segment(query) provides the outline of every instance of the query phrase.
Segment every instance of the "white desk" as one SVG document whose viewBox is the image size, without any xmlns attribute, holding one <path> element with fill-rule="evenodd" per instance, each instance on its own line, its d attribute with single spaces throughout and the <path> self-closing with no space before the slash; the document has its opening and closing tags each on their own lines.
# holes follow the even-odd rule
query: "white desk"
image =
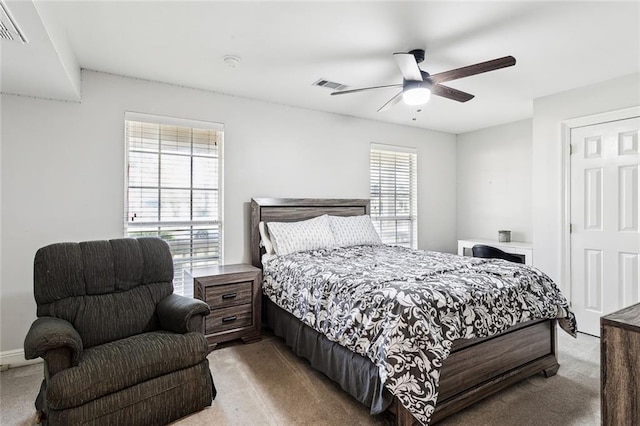
<svg viewBox="0 0 640 426">
<path fill-rule="evenodd" d="M 474 245 L 479 244 L 495 247 L 505 252 L 524 256 L 525 264 L 531 266 L 533 263 L 533 247 L 531 243 L 512 241 L 514 242 L 500 242 L 496 240 L 484 239 L 467 239 L 465 240 L 458 240 L 458 255 L 465 256 L 471 256 L 471 249 Z"/>
</svg>

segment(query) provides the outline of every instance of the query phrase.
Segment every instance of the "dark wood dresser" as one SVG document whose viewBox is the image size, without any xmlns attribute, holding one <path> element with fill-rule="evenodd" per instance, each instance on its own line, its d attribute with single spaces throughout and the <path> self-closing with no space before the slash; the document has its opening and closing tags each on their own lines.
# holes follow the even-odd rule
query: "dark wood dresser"
<svg viewBox="0 0 640 426">
<path fill-rule="evenodd" d="M 187 278 L 193 279 L 194 291 L 194 297 L 208 303 L 212 312 L 205 318 L 204 333 L 209 343 L 210 350 L 213 350 L 218 343 L 231 340 L 241 339 L 247 344 L 261 339 L 261 269 L 245 264 L 236 265 L 224 265 L 189 271 L 185 271 Z"/>
<path fill-rule="evenodd" d="M 640 425 L 640 304 L 636 304 L 601 318 L 601 403 L 602 425 Z"/>
</svg>

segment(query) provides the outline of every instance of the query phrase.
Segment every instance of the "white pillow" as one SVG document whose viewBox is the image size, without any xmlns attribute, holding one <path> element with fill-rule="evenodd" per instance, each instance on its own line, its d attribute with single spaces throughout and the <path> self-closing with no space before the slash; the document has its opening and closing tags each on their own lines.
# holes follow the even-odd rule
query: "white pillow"
<svg viewBox="0 0 640 426">
<path fill-rule="evenodd" d="M 378 245 L 382 244 L 380 237 L 374 227 L 369 215 L 362 215 L 358 216 L 348 216 L 344 217 L 338 216 L 329 216 L 329 220 L 336 243 L 340 247 L 359 245 Z"/>
<path fill-rule="evenodd" d="M 259 222 L 259 231 L 261 239 L 262 246 L 265 248 L 265 253 L 271 255 L 275 254 L 275 252 L 268 232 L 263 221 Z"/>
<path fill-rule="evenodd" d="M 335 241 L 327 215 L 317 217 L 307 220 L 295 222 L 268 222 L 267 226 L 274 250 L 277 255 L 283 255 L 303 251 L 335 247 Z"/>
</svg>

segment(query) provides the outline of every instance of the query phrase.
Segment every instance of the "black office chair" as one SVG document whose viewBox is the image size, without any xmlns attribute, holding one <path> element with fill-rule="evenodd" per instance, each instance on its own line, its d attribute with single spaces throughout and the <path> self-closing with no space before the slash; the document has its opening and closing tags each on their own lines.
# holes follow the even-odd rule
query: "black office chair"
<svg viewBox="0 0 640 426">
<path fill-rule="evenodd" d="M 503 259 L 512 262 L 524 264 L 525 262 L 523 257 L 505 252 L 495 247 L 484 245 L 474 245 L 472 248 L 472 253 L 473 257 L 486 258 L 492 258 Z"/>
</svg>

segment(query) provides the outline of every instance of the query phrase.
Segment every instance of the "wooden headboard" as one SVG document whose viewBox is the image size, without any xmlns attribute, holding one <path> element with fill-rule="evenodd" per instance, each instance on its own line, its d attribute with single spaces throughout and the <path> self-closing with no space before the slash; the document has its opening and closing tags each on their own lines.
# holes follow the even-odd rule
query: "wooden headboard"
<svg viewBox="0 0 640 426">
<path fill-rule="evenodd" d="M 267 222 L 271 221 L 284 222 L 304 220 L 327 214 L 337 216 L 349 216 L 370 214 L 370 199 L 329 199 L 297 198 L 253 198 L 251 202 L 251 223 L 250 233 L 251 239 L 250 243 L 252 264 L 257 267 L 262 268 L 259 228 L 259 221 Z"/>
</svg>

